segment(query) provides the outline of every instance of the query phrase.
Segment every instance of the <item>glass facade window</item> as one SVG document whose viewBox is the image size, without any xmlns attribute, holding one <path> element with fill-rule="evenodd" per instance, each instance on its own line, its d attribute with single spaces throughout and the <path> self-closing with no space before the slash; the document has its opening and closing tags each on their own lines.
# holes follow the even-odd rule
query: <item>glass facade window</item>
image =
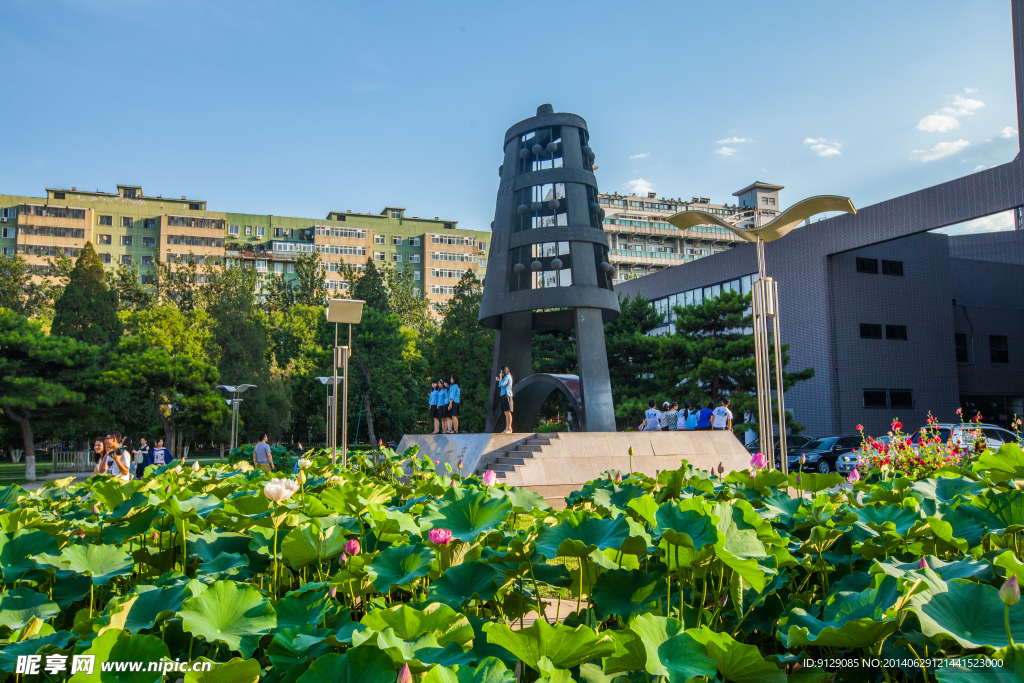
<svg viewBox="0 0 1024 683">
<path fill-rule="evenodd" d="M 697 288 L 660 298 L 651 302 L 665 317 L 662 324 L 667 325 L 675 322 L 677 315 L 673 309 L 677 306 L 682 307 L 700 305 L 705 301 L 719 296 L 724 292 L 735 292 L 745 296 L 750 295 L 753 282 L 758 279 L 758 274 L 752 274 L 743 277 L 701 288 Z"/>
</svg>

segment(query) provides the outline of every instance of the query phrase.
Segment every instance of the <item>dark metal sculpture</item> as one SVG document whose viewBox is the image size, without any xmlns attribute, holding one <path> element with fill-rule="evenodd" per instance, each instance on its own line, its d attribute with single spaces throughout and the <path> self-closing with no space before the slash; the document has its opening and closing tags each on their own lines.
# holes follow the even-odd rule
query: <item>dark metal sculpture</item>
<svg viewBox="0 0 1024 683">
<path fill-rule="evenodd" d="M 538 106 L 537 115 L 517 123 L 506 132 L 490 254 L 479 318 L 482 325 L 497 329 L 486 431 L 504 429 L 504 415 L 497 409 L 498 395 L 494 378 L 501 366 L 508 365 L 517 383 L 514 387 L 513 431 L 530 431 L 541 405 L 552 391 L 562 390 L 578 410 L 581 427 L 586 431 L 616 431 L 603 324 L 620 316 L 617 297 L 611 286 L 615 271 L 608 261 L 608 240 L 601 224 L 604 212 L 600 205 L 586 120 L 574 114 L 554 112 L 550 104 Z M 532 332 L 574 329 L 580 374 L 576 388 L 568 375 L 532 375 Z"/>
</svg>

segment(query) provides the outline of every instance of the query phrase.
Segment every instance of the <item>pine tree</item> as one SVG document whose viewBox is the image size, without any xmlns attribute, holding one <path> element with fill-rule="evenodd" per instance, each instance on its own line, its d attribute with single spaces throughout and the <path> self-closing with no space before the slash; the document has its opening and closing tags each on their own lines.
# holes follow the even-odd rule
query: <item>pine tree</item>
<svg viewBox="0 0 1024 683">
<path fill-rule="evenodd" d="M 135 311 L 147 310 L 153 307 L 157 299 L 151 288 L 142 284 L 138 266 L 134 264 L 128 265 L 121 263 L 115 270 L 106 272 L 108 285 L 117 292 L 120 310 Z"/>
<path fill-rule="evenodd" d="M 432 343 L 433 349 L 431 371 L 431 378 L 447 378 L 454 374 L 458 375 L 461 395 L 460 414 L 460 432 L 481 432 L 485 426 L 495 332 L 480 325 L 478 321 L 480 303 L 482 298 L 482 287 L 473 271 L 467 270 L 455 288 L 453 297 L 440 307 L 444 318 Z M 416 393 L 417 408 L 432 430 L 432 425 L 426 414 L 427 403 L 424 397 L 429 388 L 429 384 Z"/>
<path fill-rule="evenodd" d="M 389 263 L 385 264 L 379 271 L 382 275 L 388 296 L 390 310 L 397 315 L 403 326 L 414 329 L 421 335 L 430 335 L 436 326 L 429 309 L 429 302 L 416 292 L 417 288 L 417 283 L 414 278 L 412 265 L 407 262 L 402 270 Z"/>
<path fill-rule="evenodd" d="M 294 304 L 323 307 L 328 297 L 325 275 L 320 259 L 319 252 L 314 252 L 310 255 L 300 254 L 295 264 L 295 271 L 296 277 L 293 284 L 294 296 Z"/>
<path fill-rule="evenodd" d="M 620 299 L 620 317 L 604 325 L 610 378 L 616 414 L 621 426 L 634 427 L 638 423 L 652 398 L 659 402 L 672 398 L 669 388 L 657 380 L 655 374 L 665 341 L 663 337 L 647 334 L 661 324 L 662 317 L 648 300 L 641 295 Z"/>
<path fill-rule="evenodd" d="M 735 416 L 734 427 L 738 426 L 747 410 L 756 415 L 754 337 L 752 333 L 751 297 L 737 292 L 723 292 L 720 296 L 689 307 L 676 307 L 676 334 L 665 337 L 659 377 L 663 386 L 678 387 L 683 399 L 693 404 L 710 402 L 716 405 L 727 395 L 731 400 L 730 407 Z M 784 390 L 813 376 L 814 368 L 783 373 Z M 789 363 L 788 345 L 783 345 L 783 369 Z M 803 427 L 787 417 L 787 422 L 796 434 Z M 774 375 L 774 355 L 769 362 Z"/>
<path fill-rule="evenodd" d="M 106 286 L 103 266 L 91 243 L 87 242 L 80 254 L 70 275 L 70 280 L 55 305 L 55 315 L 52 327 L 52 334 L 73 338 L 94 345 L 107 345 L 117 343 L 123 333 L 123 325 L 117 314 L 118 308 L 118 293 Z"/>
</svg>

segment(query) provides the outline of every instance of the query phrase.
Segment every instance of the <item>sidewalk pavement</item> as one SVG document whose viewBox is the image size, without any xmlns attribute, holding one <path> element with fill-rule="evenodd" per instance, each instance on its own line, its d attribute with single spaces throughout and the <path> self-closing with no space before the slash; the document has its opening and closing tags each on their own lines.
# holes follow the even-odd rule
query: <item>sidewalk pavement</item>
<svg viewBox="0 0 1024 683">
<path fill-rule="evenodd" d="M 19 485 L 26 490 L 42 489 L 48 482 L 69 477 L 74 477 L 74 483 L 79 483 L 85 481 L 91 474 L 91 472 L 63 472 L 56 474 L 52 474 L 37 478 L 36 482 L 26 482 Z"/>
</svg>

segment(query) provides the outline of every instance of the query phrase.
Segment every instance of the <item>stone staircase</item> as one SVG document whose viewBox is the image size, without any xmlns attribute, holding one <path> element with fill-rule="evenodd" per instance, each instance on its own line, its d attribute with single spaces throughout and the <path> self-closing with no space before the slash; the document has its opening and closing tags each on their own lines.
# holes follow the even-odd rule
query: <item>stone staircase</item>
<svg viewBox="0 0 1024 683">
<path fill-rule="evenodd" d="M 509 450 L 502 450 L 498 456 L 481 462 L 476 472 L 480 476 L 488 470 L 494 471 L 499 480 L 504 480 L 511 485 L 520 485 L 521 479 L 518 473 L 527 466 L 528 462 L 536 457 L 540 457 L 545 448 L 551 446 L 552 442 L 558 439 L 558 433 L 548 433 L 541 435 L 533 434 L 509 446 Z"/>
</svg>

